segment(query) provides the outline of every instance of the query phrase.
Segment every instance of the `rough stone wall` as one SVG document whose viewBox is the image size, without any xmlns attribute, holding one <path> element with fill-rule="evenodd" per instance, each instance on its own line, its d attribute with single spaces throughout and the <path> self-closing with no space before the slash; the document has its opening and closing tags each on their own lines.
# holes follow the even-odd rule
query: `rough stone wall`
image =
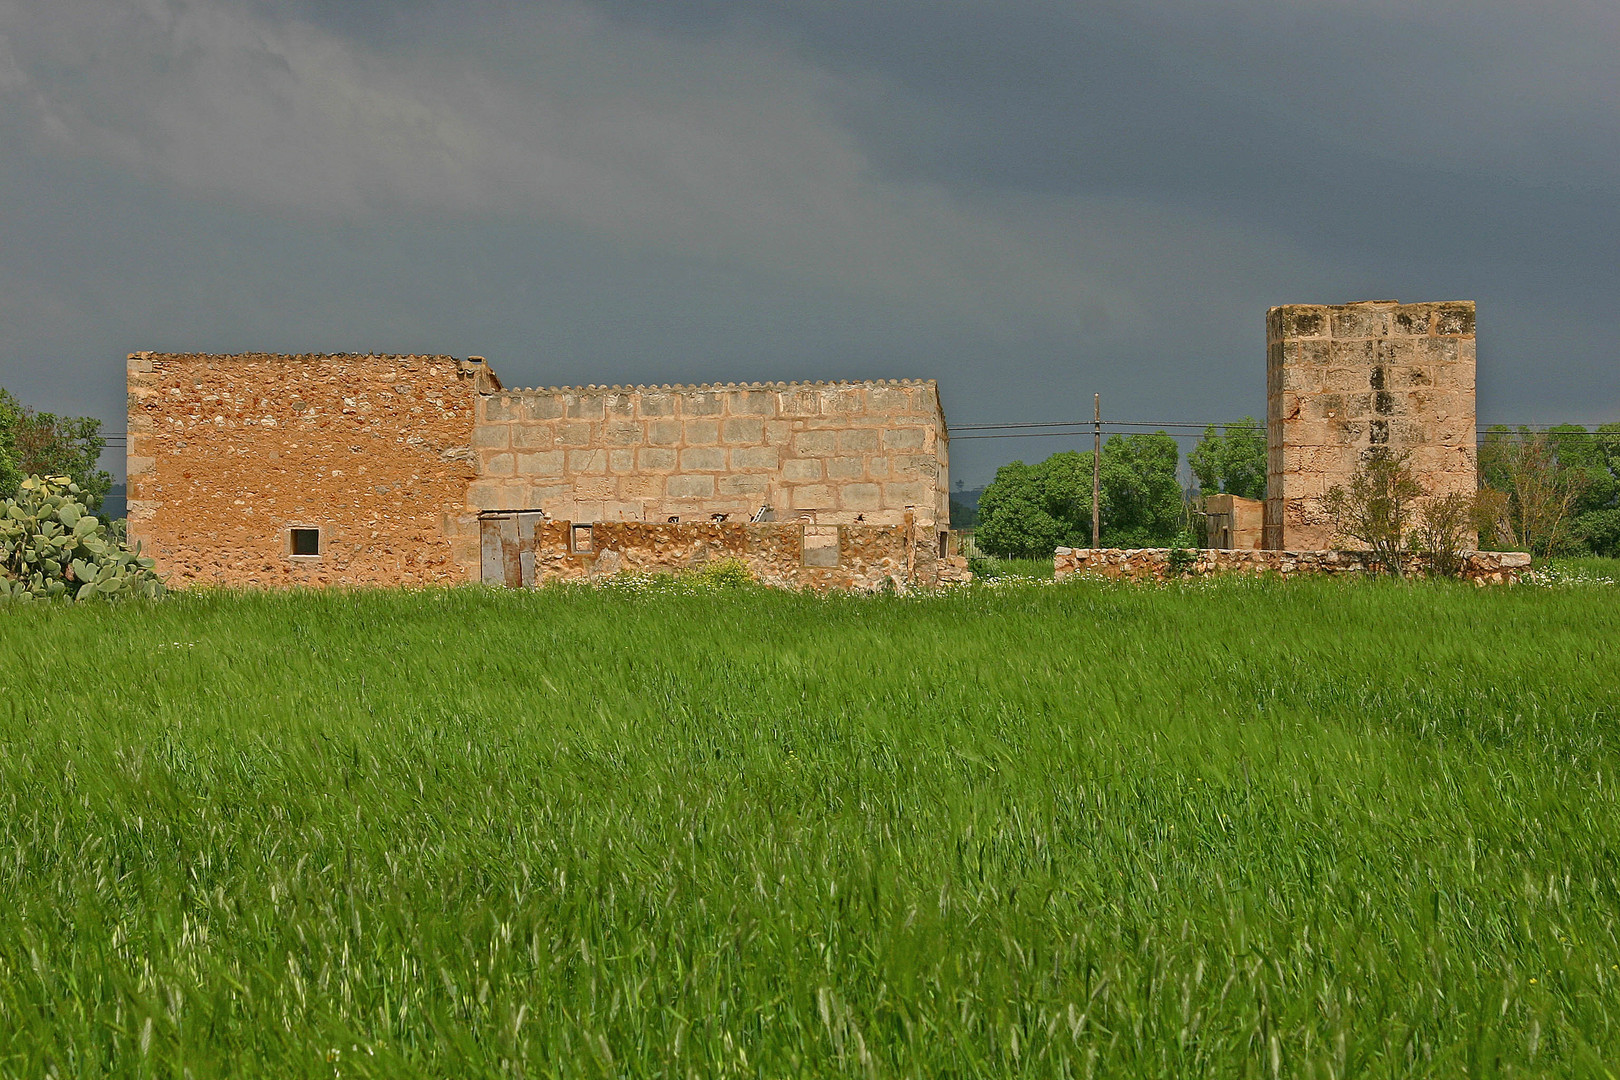
<svg viewBox="0 0 1620 1080">
<path fill-rule="evenodd" d="M 172 582 L 262 586 L 302 584 L 400 584 L 477 580 L 478 530 L 466 496 L 476 472 L 471 448 L 478 384 L 495 385 L 479 365 L 445 356 L 209 355 L 144 353 L 129 356 L 129 530 Z M 292 555 L 289 531 L 295 527 L 320 529 L 319 556 Z"/>
<path fill-rule="evenodd" d="M 1322 502 L 1333 485 L 1348 485 L 1358 466 L 1376 452 L 1409 453 L 1413 474 L 1430 496 L 1473 492 L 1477 487 L 1475 448 L 1475 305 L 1471 302 L 1424 303 L 1366 302 L 1339 306 L 1293 305 L 1270 309 L 1267 318 L 1267 398 L 1268 476 L 1265 546 L 1272 549 L 1329 549 L 1342 543 Z"/>
<path fill-rule="evenodd" d="M 723 522 L 685 523 L 597 522 L 590 525 L 587 550 L 579 550 L 572 522 L 549 520 L 534 529 L 535 583 L 606 577 L 625 571 L 661 572 L 697 569 L 716 559 L 741 559 L 758 581 L 774 587 L 850 590 L 923 587 L 969 580 L 965 558 L 940 558 L 932 531 L 903 526 L 817 525 L 794 522 L 753 523 Z"/>
<path fill-rule="evenodd" d="M 934 381 L 558 388 L 505 391 L 481 398 L 476 442 L 479 476 L 469 498 L 475 509 L 543 509 L 553 518 L 581 522 L 694 520 L 721 513 L 745 522 L 768 504 L 777 520 L 806 519 L 822 524 L 900 525 L 910 510 L 919 529 L 944 529 L 948 521 L 948 435 Z"/>
<path fill-rule="evenodd" d="M 1371 553 L 1362 551 L 1202 550 L 1183 553 L 1190 561 L 1180 569 L 1181 576 L 1205 576 L 1224 573 L 1276 574 L 1285 578 L 1303 574 L 1366 574 L 1376 569 Z M 1057 549 L 1054 556 L 1054 574 L 1059 580 L 1075 574 L 1136 581 L 1162 581 L 1172 577 L 1171 549 Z M 1461 576 L 1477 585 L 1517 583 L 1521 574 L 1530 569 L 1531 559 L 1527 553 L 1501 552 L 1471 552 L 1466 554 Z M 1410 556 L 1405 570 L 1411 573 L 1422 573 L 1422 557 Z"/>
</svg>

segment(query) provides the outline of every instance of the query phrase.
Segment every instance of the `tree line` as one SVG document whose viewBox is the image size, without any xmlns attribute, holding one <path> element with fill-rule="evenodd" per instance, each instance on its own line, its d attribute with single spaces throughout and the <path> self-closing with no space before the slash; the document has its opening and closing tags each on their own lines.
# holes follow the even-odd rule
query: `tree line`
<svg viewBox="0 0 1620 1080">
<path fill-rule="evenodd" d="M 1590 430 L 1574 423 L 1540 431 L 1500 426 L 1489 429 L 1479 448 L 1479 498 L 1471 521 L 1483 549 L 1526 550 L 1538 555 L 1597 555 L 1620 558 L 1620 422 Z M 1264 430 L 1251 416 L 1231 423 L 1209 426 L 1187 459 L 1194 486 L 1184 489 L 1178 476 L 1180 457 L 1176 440 L 1164 432 L 1110 437 L 1103 446 L 1100 462 L 1101 543 L 1106 547 L 1199 546 L 1202 521 L 1197 505 L 1199 495 L 1220 492 L 1253 499 L 1266 498 L 1266 442 Z M 978 499 L 975 544 L 990 555 L 1025 558 L 1046 557 L 1057 547 L 1090 547 L 1093 457 L 1090 451 L 1062 451 L 1031 465 L 1018 460 L 1001 467 Z"/>
<path fill-rule="evenodd" d="M 113 476 L 98 465 L 106 444 L 99 418 L 62 416 L 25 407 L 9 392 L 0 387 L 0 501 L 16 496 L 28 476 L 69 476 L 76 487 L 78 496 L 92 512 L 98 509 L 113 484 Z"/>
<path fill-rule="evenodd" d="M 1062 451 L 1034 465 L 1018 461 L 1000 467 L 979 498 L 975 544 L 984 552 L 1005 557 L 1036 558 L 1050 555 L 1056 547 L 1090 547 L 1092 530 L 1093 453 L 1086 451 Z M 1101 448 L 1100 467 L 1101 542 L 1105 547 L 1126 548 L 1198 544 L 1198 526 L 1179 478 L 1180 450 L 1175 438 L 1162 432 L 1110 436 Z M 1225 492 L 1248 498 L 1264 498 L 1266 474 L 1265 433 L 1251 416 L 1229 424 L 1209 427 L 1187 460 L 1201 492 Z"/>
</svg>

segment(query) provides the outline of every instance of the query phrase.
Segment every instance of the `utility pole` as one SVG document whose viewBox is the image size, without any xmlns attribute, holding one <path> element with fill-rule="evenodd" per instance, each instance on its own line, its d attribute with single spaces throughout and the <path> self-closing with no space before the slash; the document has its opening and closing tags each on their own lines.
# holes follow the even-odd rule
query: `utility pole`
<svg viewBox="0 0 1620 1080">
<path fill-rule="evenodd" d="M 1100 459 L 1101 439 L 1100 416 L 1100 392 L 1094 398 L 1094 448 L 1093 471 L 1092 512 L 1092 549 L 1100 548 Z"/>
</svg>

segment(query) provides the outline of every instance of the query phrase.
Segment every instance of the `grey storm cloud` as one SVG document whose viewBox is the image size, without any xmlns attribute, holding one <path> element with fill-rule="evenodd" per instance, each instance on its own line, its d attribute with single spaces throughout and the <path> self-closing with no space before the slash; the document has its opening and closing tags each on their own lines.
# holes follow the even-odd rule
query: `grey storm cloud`
<svg viewBox="0 0 1620 1080">
<path fill-rule="evenodd" d="M 1118 418 L 1213 420 L 1261 409 L 1263 309 L 1281 302 L 1472 298 L 1480 301 L 1482 418 L 1597 421 L 1620 413 L 1608 318 L 1620 279 L 1620 9 L 1592 4 L 1301 2 L 1071 5 L 1032 0 L 828 3 L 603 0 L 544 4 L 183 0 L 0 2 L 0 383 L 45 407 L 101 414 L 120 427 L 121 355 L 134 348 L 481 352 L 513 383 L 935 376 L 956 423 L 1073 417 L 1097 390 Z M 952 467 L 977 483 L 1000 461 L 1059 448 L 1030 441 L 960 443 Z"/>
</svg>

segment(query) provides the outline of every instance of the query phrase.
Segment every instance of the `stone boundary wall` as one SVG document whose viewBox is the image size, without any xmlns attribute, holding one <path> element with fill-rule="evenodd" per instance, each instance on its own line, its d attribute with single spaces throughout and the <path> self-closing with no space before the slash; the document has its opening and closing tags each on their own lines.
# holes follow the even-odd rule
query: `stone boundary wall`
<svg viewBox="0 0 1620 1080">
<path fill-rule="evenodd" d="M 472 442 L 477 392 L 488 380 L 482 365 L 445 356 L 353 355 L 214 355 L 138 352 L 128 356 L 128 434 L 129 531 L 172 583 L 259 586 L 426 583 L 477 580 L 479 561 L 477 516 L 467 510 L 467 489 L 476 475 Z M 314 528 L 320 535 L 319 556 L 293 555 L 290 538 L 292 528 Z"/>
<path fill-rule="evenodd" d="M 690 523 L 595 522 L 589 525 L 588 550 L 581 550 L 573 522 L 549 520 L 536 527 L 534 539 L 534 584 L 609 577 L 621 572 L 674 572 L 699 569 L 712 561 L 731 558 L 741 560 L 758 581 L 769 586 L 796 589 L 871 591 L 889 586 L 904 589 L 970 580 L 964 557 L 940 558 L 931 529 L 875 525 L 811 525 L 795 522 L 757 523 L 710 522 Z"/>
<path fill-rule="evenodd" d="M 1477 486 L 1475 423 L 1476 325 L 1473 301 L 1404 304 L 1378 301 L 1339 305 L 1287 305 L 1267 312 L 1267 431 L 1268 461 L 1265 548 L 1288 550 L 1324 550 L 1342 543 L 1322 499 L 1333 485 L 1348 486 L 1358 467 L 1377 452 L 1408 453 L 1412 474 L 1428 495 L 1472 494 Z"/>
<path fill-rule="evenodd" d="M 944 529 L 948 520 L 948 435 L 935 381 L 900 381 L 565 387 L 499 390 L 480 398 L 475 442 L 478 477 L 468 496 L 473 510 L 543 509 L 554 519 L 580 522 L 689 520 L 721 514 L 746 523 L 768 504 L 776 521 L 802 518 L 821 524 L 901 525 L 910 511 L 919 528 Z"/>
<path fill-rule="evenodd" d="M 1370 551 L 1305 551 L 1200 549 L 1187 552 L 1193 560 L 1183 573 L 1187 576 L 1207 576 L 1227 573 L 1276 574 L 1286 578 L 1302 574 L 1367 574 L 1377 569 Z M 1077 574 L 1136 581 L 1163 581 L 1170 577 L 1171 549 L 1057 549 L 1054 556 L 1054 574 L 1058 580 Z M 1515 583 L 1531 564 L 1530 554 L 1513 552 L 1470 552 L 1466 554 L 1462 576 L 1478 585 Z M 1409 556 L 1408 571 L 1422 571 L 1421 556 Z"/>
</svg>

